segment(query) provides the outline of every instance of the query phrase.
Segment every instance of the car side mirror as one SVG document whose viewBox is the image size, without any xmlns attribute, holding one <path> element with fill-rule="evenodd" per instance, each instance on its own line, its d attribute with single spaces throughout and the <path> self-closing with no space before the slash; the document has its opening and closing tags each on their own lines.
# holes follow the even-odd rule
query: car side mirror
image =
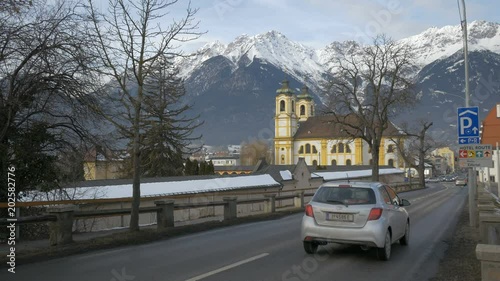
<svg viewBox="0 0 500 281">
<path fill-rule="evenodd" d="M 401 199 L 400 207 L 401 206 L 409 206 L 412 204 L 406 199 Z"/>
</svg>

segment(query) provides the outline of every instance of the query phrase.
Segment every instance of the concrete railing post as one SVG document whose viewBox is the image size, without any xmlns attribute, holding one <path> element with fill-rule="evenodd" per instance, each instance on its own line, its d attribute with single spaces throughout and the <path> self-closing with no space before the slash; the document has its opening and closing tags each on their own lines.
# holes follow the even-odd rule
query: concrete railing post
<svg viewBox="0 0 500 281">
<path fill-rule="evenodd" d="M 297 193 L 295 198 L 294 199 L 294 206 L 298 208 L 304 208 L 304 191 Z"/>
<path fill-rule="evenodd" d="M 56 221 L 52 221 L 48 222 L 50 235 L 49 236 L 49 242 L 51 246 L 68 244 L 73 242 L 72 235 L 73 224 L 74 218 L 74 213 L 77 209 L 77 207 L 73 205 L 68 206 L 50 207 L 47 211 L 49 215 L 53 215 L 56 217 Z"/>
<path fill-rule="evenodd" d="M 275 199 L 276 201 L 276 194 L 271 194 L 269 195 L 265 195 L 268 201 L 266 203 L 266 207 L 265 211 L 267 212 L 274 213 L 276 210 Z"/>
<path fill-rule="evenodd" d="M 237 197 L 223 197 L 223 201 L 225 202 L 224 209 L 224 220 L 228 220 L 237 218 Z"/>
<path fill-rule="evenodd" d="M 478 244 L 476 247 L 476 258 L 480 261 L 481 265 L 481 281 L 495 281 L 500 280 L 500 245 Z"/>
<path fill-rule="evenodd" d="M 480 239 L 481 243 L 486 244 L 500 245 L 499 232 L 500 234 L 500 215 L 493 212 L 479 212 L 479 229 Z"/>
<path fill-rule="evenodd" d="M 159 201 L 154 201 L 154 202 L 156 206 L 161 208 L 162 209 L 157 211 L 157 228 L 158 230 L 162 230 L 167 228 L 174 227 L 174 200 L 157 200 Z"/>
</svg>

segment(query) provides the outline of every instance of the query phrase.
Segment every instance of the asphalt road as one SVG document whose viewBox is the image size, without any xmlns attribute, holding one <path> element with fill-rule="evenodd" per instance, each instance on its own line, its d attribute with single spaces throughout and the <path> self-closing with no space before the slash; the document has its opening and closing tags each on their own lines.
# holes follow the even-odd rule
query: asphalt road
<svg viewBox="0 0 500 281">
<path fill-rule="evenodd" d="M 299 240 L 301 214 L 292 215 L 278 220 L 260 222 L 228 227 L 139 246 L 134 246 L 79 255 L 37 263 L 16 266 L 16 274 L 8 273 L 4 268 L 0 274 L 0 280 L 7 280 L 88 281 L 92 280 L 121 281 L 172 281 L 275 280 L 289 281 L 312 280 L 362 280 L 379 281 L 427 280 L 435 274 L 439 261 L 443 256 L 446 245 L 443 241 L 452 234 L 460 212 L 467 198 L 467 188 L 456 187 L 452 184 L 432 184 L 428 189 L 403 193 L 399 197 L 409 199 L 412 205 L 408 207 L 412 224 L 411 231 L 410 244 L 407 248 L 394 243 L 391 260 L 387 262 L 378 261 L 374 250 L 363 251 L 358 247 L 349 247 L 332 244 L 320 247 L 316 255 L 306 255 Z"/>
</svg>

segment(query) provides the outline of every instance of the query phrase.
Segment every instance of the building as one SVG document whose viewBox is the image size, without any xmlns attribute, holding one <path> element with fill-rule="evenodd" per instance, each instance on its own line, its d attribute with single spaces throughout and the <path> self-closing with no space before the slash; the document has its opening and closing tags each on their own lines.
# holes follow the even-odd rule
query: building
<svg viewBox="0 0 500 281">
<path fill-rule="evenodd" d="M 208 161 L 212 161 L 214 167 L 223 166 L 239 166 L 240 164 L 240 157 L 238 156 L 231 156 L 227 155 L 229 156 L 208 156 L 206 160 Z"/>
<path fill-rule="evenodd" d="M 95 146 L 86 153 L 84 157 L 84 161 L 83 165 L 84 171 L 84 176 L 85 180 L 96 180 L 113 179 L 117 179 L 121 177 L 121 172 L 123 165 L 123 160 L 126 155 L 121 151 L 115 151 L 99 146 Z"/>
<path fill-rule="evenodd" d="M 433 168 L 433 173 L 432 173 L 434 176 L 445 175 L 450 171 L 450 168 L 449 168 L 447 159 L 442 156 L 438 155 L 431 155 L 430 159 L 429 160 L 431 161 Z"/>
<path fill-rule="evenodd" d="M 440 156 L 445 159 L 445 161 L 447 162 L 447 166 L 449 169 L 445 172 L 450 173 L 455 171 L 455 152 L 451 149 L 448 147 L 442 147 L 437 149 L 436 149 L 430 154 Z"/>
<path fill-rule="evenodd" d="M 480 175 L 479 179 L 484 182 L 495 183 L 500 183 L 500 157 L 499 153 L 500 147 L 500 103 L 494 106 L 489 112 L 485 119 L 482 121 L 481 128 L 481 144 L 490 144 L 492 147 L 492 152 L 493 168 L 479 168 Z"/>
<path fill-rule="evenodd" d="M 353 139 L 347 132 L 348 128 L 335 124 L 333 116 L 315 116 L 315 103 L 306 86 L 302 90 L 297 96 L 289 86 L 289 82 L 284 80 L 281 88 L 277 90 L 275 114 L 274 163 L 281 165 L 289 165 L 297 163 L 300 158 L 304 158 L 307 165 L 333 166 L 340 165 L 372 165 L 371 154 L 367 143 L 360 138 Z M 404 166 L 402 158 L 398 155 L 395 143 L 392 139 L 404 137 L 393 124 L 389 122 L 389 127 L 384 134 L 381 143 L 379 165 L 387 165 L 400 168 Z M 356 122 L 355 116 L 351 116 L 352 122 Z"/>
</svg>

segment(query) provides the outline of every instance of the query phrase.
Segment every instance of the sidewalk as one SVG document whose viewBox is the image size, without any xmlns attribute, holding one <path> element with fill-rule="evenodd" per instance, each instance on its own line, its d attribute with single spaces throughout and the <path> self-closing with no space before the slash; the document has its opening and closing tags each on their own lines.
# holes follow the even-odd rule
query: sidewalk
<svg viewBox="0 0 500 281">
<path fill-rule="evenodd" d="M 430 279 L 430 281 L 481 281 L 481 263 L 477 260 L 475 250 L 479 240 L 479 231 L 477 228 L 469 226 L 469 211 L 468 204 L 466 204 L 460 215 L 454 234 L 449 240 L 445 241 L 448 245 L 448 247 L 440 263 L 438 271 L 435 277 Z"/>
</svg>

